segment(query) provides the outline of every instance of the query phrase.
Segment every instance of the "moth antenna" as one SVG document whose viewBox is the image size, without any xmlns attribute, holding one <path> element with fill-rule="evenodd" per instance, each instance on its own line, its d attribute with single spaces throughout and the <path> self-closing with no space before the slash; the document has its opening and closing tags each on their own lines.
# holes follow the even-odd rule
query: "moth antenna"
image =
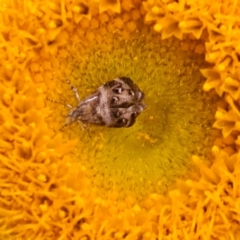
<svg viewBox="0 0 240 240">
<path fill-rule="evenodd" d="M 71 109 L 73 109 L 73 107 L 69 104 L 58 101 L 55 100 L 47 97 L 46 99 L 51 102 L 53 103 L 62 105 L 67 107 Z"/>
<path fill-rule="evenodd" d="M 66 78 L 66 80 L 69 85 L 71 90 L 73 91 L 78 102 L 79 104 L 81 102 L 80 97 L 78 93 L 78 92 L 77 88 L 72 85 L 70 81 Z"/>
</svg>

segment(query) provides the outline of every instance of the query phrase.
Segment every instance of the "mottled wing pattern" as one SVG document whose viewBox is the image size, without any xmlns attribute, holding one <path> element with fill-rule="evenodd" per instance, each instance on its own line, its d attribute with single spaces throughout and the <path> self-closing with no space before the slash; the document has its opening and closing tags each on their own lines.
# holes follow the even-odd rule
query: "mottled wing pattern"
<svg viewBox="0 0 240 240">
<path fill-rule="evenodd" d="M 137 116 L 143 111 L 146 106 L 143 102 L 144 97 L 144 93 L 136 86 L 130 78 L 122 77 L 108 82 L 103 85 L 94 93 L 86 98 L 84 101 L 80 102 L 78 106 L 69 113 L 68 117 L 74 121 L 79 120 L 84 123 L 88 123 L 110 127 L 129 127 L 133 125 L 135 121 Z"/>
</svg>

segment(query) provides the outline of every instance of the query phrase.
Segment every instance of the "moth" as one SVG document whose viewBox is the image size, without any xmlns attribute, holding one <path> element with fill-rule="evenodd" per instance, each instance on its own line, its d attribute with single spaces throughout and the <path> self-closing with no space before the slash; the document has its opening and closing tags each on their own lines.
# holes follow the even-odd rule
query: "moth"
<svg viewBox="0 0 240 240">
<path fill-rule="evenodd" d="M 75 95 L 78 102 L 77 107 L 73 108 L 72 106 L 68 105 L 71 109 L 67 117 L 67 125 L 77 121 L 86 124 L 91 124 L 115 128 L 128 127 L 132 126 L 135 122 L 137 117 L 146 107 L 143 101 L 144 99 L 144 94 L 138 87 L 130 78 L 126 77 L 121 77 L 105 83 L 101 86 L 93 93 L 87 97 L 83 100 L 80 99 L 77 89 L 69 83 L 71 88 Z"/>
</svg>

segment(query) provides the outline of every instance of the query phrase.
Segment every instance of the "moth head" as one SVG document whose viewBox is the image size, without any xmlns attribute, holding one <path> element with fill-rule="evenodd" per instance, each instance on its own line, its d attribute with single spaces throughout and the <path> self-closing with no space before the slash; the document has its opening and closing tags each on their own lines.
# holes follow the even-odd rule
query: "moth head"
<svg viewBox="0 0 240 240">
<path fill-rule="evenodd" d="M 68 113 L 65 124 L 66 126 L 71 124 L 77 121 L 78 121 L 79 117 L 79 111 L 78 113 L 77 108 L 74 108 Z"/>
</svg>

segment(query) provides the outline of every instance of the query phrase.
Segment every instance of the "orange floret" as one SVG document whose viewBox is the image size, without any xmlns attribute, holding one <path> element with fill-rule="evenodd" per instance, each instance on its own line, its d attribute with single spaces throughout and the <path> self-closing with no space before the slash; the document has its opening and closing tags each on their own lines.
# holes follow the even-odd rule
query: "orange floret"
<svg viewBox="0 0 240 240">
<path fill-rule="evenodd" d="M 62 1 L 2 1 L 0 15 L 1 56 L 0 73 L 0 192 L 0 239 L 26 239 L 43 240 L 52 239 L 182 239 L 240 239 L 240 160 L 239 149 L 240 143 L 239 80 L 239 20 L 240 6 L 238 1 L 219 1 L 211 3 L 197 0 L 183 1 L 158 1 L 150 0 L 142 2 L 138 0 Z M 217 110 L 213 127 L 222 131 L 222 136 L 217 138 L 212 149 L 212 159 L 204 161 L 198 157 L 193 157 L 195 168 L 190 179 L 179 182 L 177 187 L 164 196 L 154 193 L 140 202 L 132 197 L 119 201 L 117 192 L 110 193 L 106 199 L 96 195 L 95 190 L 88 178 L 88 169 L 75 160 L 70 153 L 76 144 L 82 145 L 81 139 L 76 141 L 56 130 L 60 128 L 51 118 L 52 112 L 46 104 L 48 94 L 62 91 L 53 79 L 66 75 L 77 76 L 77 72 L 70 72 L 62 62 L 64 58 L 70 61 L 71 39 L 75 33 L 78 37 L 73 40 L 75 45 L 79 39 L 83 38 L 82 44 L 87 48 L 95 41 L 101 41 L 108 32 L 115 33 L 116 29 L 122 29 L 123 38 L 128 38 L 132 32 L 136 33 L 138 21 L 142 18 L 164 39 L 174 36 L 180 40 L 194 37 L 205 41 L 205 47 L 200 44 L 192 48 L 199 53 L 206 50 L 205 59 L 214 66 L 201 70 L 207 81 L 203 87 L 205 91 L 215 90 L 224 102 Z M 145 134 L 140 134 L 139 138 L 144 138 L 152 144 L 158 141 Z M 106 52 L 111 50 L 111 40 L 105 39 Z M 185 51 L 191 49 L 191 45 L 184 44 Z M 97 144 L 96 149 L 101 150 L 103 145 Z M 85 61 L 90 60 L 79 53 Z M 86 157 L 83 152 L 82 159 Z M 92 14 L 97 9 L 97 14 Z"/>
</svg>

